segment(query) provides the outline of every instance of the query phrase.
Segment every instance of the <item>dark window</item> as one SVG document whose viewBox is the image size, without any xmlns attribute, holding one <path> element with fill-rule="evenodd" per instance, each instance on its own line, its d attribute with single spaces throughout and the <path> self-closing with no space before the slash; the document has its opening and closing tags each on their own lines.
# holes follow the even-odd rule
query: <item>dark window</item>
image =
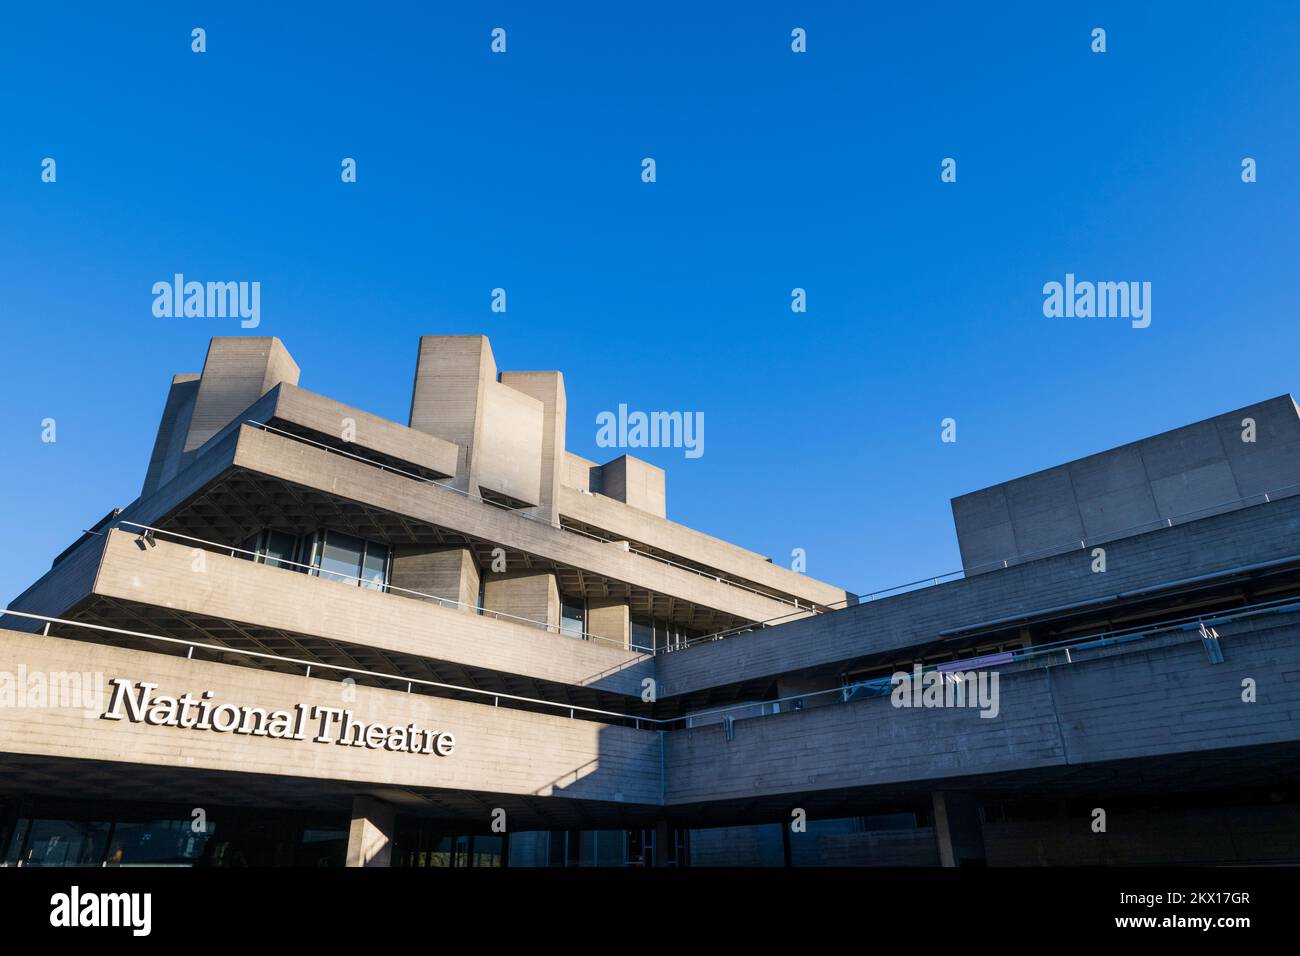
<svg viewBox="0 0 1300 956">
<path fill-rule="evenodd" d="M 631 623 L 631 637 L 634 648 L 650 651 L 654 651 L 654 625 L 652 619 L 634 618 Z"/>
<path fill-rule="evenodd" d="M 382 591 L 387 589 L 390 570 L 390 548 L 384 544 L 331 530 L 300 536 L 269 529 L 248 538 L 241 546 L 240 556 L 273 567 L 286 568 L 369 589 Z"/>
<path fill-rule="evenodd" d="M 298 540 L 296 536 L 279 531 L 269 530 L 264 535 L 265 544 L 261 550 L 262 558 L 266 564 L 276 567 L 292 567 L 297 558 Z"/>
</svg>

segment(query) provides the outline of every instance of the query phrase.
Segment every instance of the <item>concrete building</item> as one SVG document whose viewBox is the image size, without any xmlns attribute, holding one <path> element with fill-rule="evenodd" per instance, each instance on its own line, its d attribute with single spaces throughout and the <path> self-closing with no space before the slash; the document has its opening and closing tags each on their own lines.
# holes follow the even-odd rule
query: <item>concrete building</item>
<svg viewBox="0 0 1300 956">
<path fill-rule="evenodd" d="M 214 338 L 200 373 L 173 377 L 139 498 L 93 525 L 0 617 L 0 863 L 9 865 L 250 864 L 345 865 L 938 865 L 1300 861 L 1300 414 L 1289 395 L 953 500 L 964 573 L 930 585 L 859 597 L 668 519 L 665 472 L 626 454 L 600 465 L 567 452 L 565 386 L 560 372 L 500 372 L 484 336 L 426 336 L 420 341 L 408 425 L 385 420 L 298 387 L 299 368 L 278 339 Z"/>
</svg>

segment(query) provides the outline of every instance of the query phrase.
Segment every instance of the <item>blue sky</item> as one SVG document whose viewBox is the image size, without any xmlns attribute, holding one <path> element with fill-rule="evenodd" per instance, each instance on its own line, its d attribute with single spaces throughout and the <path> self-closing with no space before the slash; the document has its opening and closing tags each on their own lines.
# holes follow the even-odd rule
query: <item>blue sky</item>
<svg viewBox="0 0 1300 956">
<path fill-rule="evenodd" d="M 597 412 L 618 408 L 704 412 L 705 455 L 649 449 L 642 456 L 668 469 L 669 517 L 788 562 L 792 547 L 807 550 L 809 573 L 864 592 L 959 566 L 948 498 L 1295 388 L 1299 15 L 1296 4 L 911 3 L 891 12 L 869 4 L 312 5 L 309 15 L 265 3 L 45 7 L 10 4 L 0 16 L 0 272 L 3 333 L 0 596 L 16 595 L 87 525 L 137 496 L 171 374 L 199 371 L 209 335 L 241 333 L 236 319 L 154 318 L 150 286 L 179 272 L 196 279 L 260 281 L 263 334 L 280 336 L 302 368 L 302 386 L 405 423 L 419 334 L 486 332 L 502 369 L 561 369 L 567 377 L 570 451 L 603 461 L 615 454 L 595 446 Z M 1152 282 L 1152 324 L 1043 317 L 1041 286 L 1069 272 L 1082 278 Z M 340 183 L 342 157 L 358 159 L 358 183 Z M 489 32 L 507 29 L 508 53 L 490 54 Z M 958 183 L 940 183 L 942 158 L 957 158 Z M 939 442 L 942 418 L 958 420 L 957 444 Z M 1091 28 L 1107 29 L 1107 53 L 1089 52 Z M 808 313 L 790 312 L 792 288 L 808 289 Z M 207 29 L 208 53 L 190 52 L 192 27 Z M 808 30 L 808 53 L 789 51 L 793 27 Z M 507 289 L 509 312 L 489 311 L 492 288 Z M 1244 156 L 1258 160 L 1259 182 L 1240 182 Z M 45 156 L 57 159 L 58 183 L 39 181 Z M 40 442 L 43 418 L 57 419 L 57 443 Z M 658 182 L 640 182 L 645 156 L 656 158 Z"/>
</svg>

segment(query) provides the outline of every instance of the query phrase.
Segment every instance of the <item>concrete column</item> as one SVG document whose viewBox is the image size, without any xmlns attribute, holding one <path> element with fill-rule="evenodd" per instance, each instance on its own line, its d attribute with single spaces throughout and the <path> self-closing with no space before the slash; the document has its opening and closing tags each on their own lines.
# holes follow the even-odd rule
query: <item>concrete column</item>
<svg viewBox="0 0 1300 956">
<path fill-rule="evenodd" d="M 977 801 L 968 794 L 935 791 L 932 795 L 935 821 L 935 831 L 941 866 L 947 867 L 964 866 L 983 866 L 986 862 L 981 820 Z"/>
<path fill-rule="evenodd" d="M 588 633 L 617 643 L 624 647 L 629 647 L 631 631 L 629 604 L 625 598 L 613 597 L 611 598 L 588 598 L 587 606 L 586 629 Z"/>
<path fill-rule="evenodd" d="M 563 481 L 567 463 L 565 457 L 567 402 L 562 372 L 502 372 L 500 378 L 500 383 L 542 402 L 543 408 L 540 499 L 538 507 L 533 513 L 546 519 L 555 527 L 560 525 L 556 496 Z"/>
<path fill-rule="evenodd" d="M 199 374 L 187 373 L 174 376 L 170 387 L 141 494 L 141 498 L 146 497 L 173 477 L 179 468 L 199 387 L 200 378 Z"/>
<path fill-rule="evenodd" d="M 482 436 L 485 387 L 496 380 L 497 368 L 487 337 L 480 335 L 421 336 L 409 421 L 410 427 L 457 444 L 460 450 L 454 485 L 461 490 L 478 494 L 476 456 Z"/>
<path fill-rule="evenodd" d="M 666 493 L 665 472 L 657 466 L 625 454 L 601 466 L 602 491 L 604 495 L 661 518 L 666 517 Z"/>
<path fill-rule="evenodd" d="M 475 555 L 471 549 L 457 546 L 402 546 L 394 549 L 392 560 L 390 582 L 393 586 L 458 602 L 463 605 L 467 613 L 474 613 L 478 603 L 480 574 Z"/>
<path fill-rule="evenodd" d="M 558 629 L 560 618 L 560 598 L 554 573 L 542 571 L 520 571 L 501 573 L 488 573 L 484 580 L 484 595 L 483 604 L 485 611 L 496 611 L 548 625 L 552 629 Z"/>
<path fill-rule="evenodd" d="M 395 826 L 395 810 L 391 805 L 370 797 L 360 796 L 354 798 L 352 816 L 346 855 L 346 867 L 387 867 L 391 865 L 392 842 Z"/>
<path fill-rule="evenodd" d="M 188 456 L 270 390 L 282 382 L 297 385 L 300 369 L 277 337 L 215 337 L 211 339 L 185 441 L 184 452 Z"/>
</svg>

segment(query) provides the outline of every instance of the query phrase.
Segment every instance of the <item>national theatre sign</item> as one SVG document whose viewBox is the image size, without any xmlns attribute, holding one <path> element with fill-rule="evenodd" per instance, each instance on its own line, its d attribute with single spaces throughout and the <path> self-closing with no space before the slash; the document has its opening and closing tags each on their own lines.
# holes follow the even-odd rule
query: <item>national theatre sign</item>
<svg viewBox="0 0 1300 956">
<path fill-rule="evenodd" d="M 197 697 L 187 693 L 179 697 L 156 694 L 157 684 L 114 678 L 108 682 L 112 688 L 109 704 L 99 718 L 220 733 L 229 733 L 385 750 L 393 752 L 450 756 L 455 748 L 454 736 L 448 732 L 423 729 L 412 723 L 395 725 L 357 721 L 349 708 L 296 704 L 289 710 L 272 710 L 256 707 L 214 702 L 214 691 L 204 691 Z"/>
</svg>

